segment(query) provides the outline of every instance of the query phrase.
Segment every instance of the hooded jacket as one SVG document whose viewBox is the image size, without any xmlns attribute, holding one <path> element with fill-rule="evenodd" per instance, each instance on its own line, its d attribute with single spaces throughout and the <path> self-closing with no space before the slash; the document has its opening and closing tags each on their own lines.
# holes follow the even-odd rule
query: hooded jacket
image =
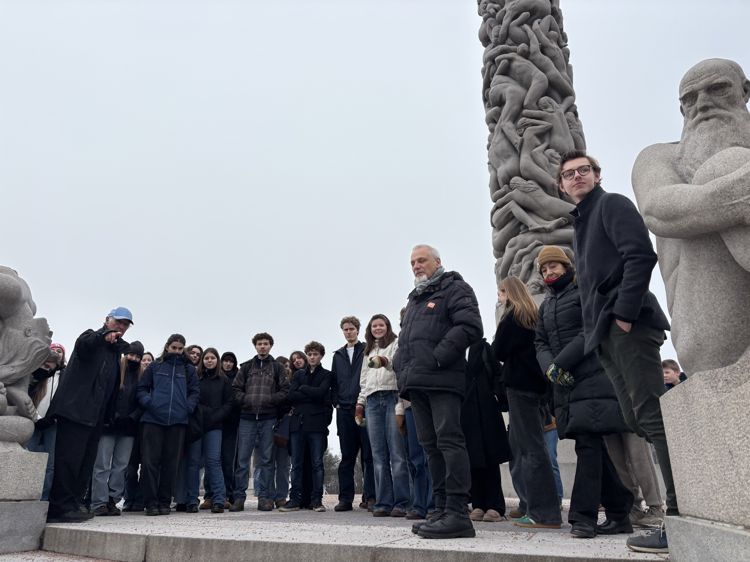
<svg viewBox="0 0 750 562">
<path fill-rule="evenodd" d="M 435 284 L 431 284 L 421 294 L 415 289 L 409 295 L 399 335 L 399 346 L 394 358 L 394 368 L 398 376 L 398 384 L 402 397 L 408 399 L 410 390 L 436 390 L 452 392 L 463 396 L 465 389 L 466 351 L 469 346 L 483 337 L 483 328 L 476 297 L 473 290 L 457 272 L 445 272 Z"/>
<path fill-rule="evenodd" d="M 189 416 L 196 408 L 199 398 L 199 383 L 195 368 L 187 359 L 184 354 L 169 354 L 163 359 L 158 359 L 150 364 L 137 384 L 137 398 L 144 411 L 141 421 L 165 426 L 178 425 L 187 425 Z"/>
</svg>

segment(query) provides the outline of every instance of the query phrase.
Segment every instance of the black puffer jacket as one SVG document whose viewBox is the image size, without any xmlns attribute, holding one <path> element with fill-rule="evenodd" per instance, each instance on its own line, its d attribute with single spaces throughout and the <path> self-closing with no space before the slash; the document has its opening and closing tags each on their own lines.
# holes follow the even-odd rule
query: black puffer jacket
<svg viewBox="0 0 750 562">
<path fill-rule="evenodd" d="M 418 295 L 415 289 L 410 293 L 399 336 L 399 346 L 394 359 L 394 368 L 397 374 L 401 396 L 408 399 L 410 390 L 440 390 L 453 392 L 463 396 L 465 391 L 466 351 L 469 346 L 482 338 L 483 328 L 476 297 L 473 290 L 457 272 L 445 272 L 437 283 Z"/>
<path fill-rule="evenodd" d="M 561 438 L 571 437 L 579 433 L 616 433 L 629 431 L 625 423 L 612 385 L 602 368 L 594 352 L 584 354 L 585 346 L 580 296 L 576 283 L 572 281 L 557 291 L 552 290 L 540 307 L 540 318 L 537 324 L 535 343 L 539 365 L 544 373 L 552 363 L 572 373 L 575 382 L 572 388 L 554 384 L 554 401 L 558 432 Z"/>
</svg>

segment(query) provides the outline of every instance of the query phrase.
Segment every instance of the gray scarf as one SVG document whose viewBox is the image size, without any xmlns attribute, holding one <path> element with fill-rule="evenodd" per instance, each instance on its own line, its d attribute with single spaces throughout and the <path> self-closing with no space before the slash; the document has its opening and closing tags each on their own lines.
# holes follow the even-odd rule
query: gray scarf
<svg viewBox="0 0 750 562">
<path fill-rule="evenodd" d="M 440 281 L 440 279 L 445 272 L 444 266 L 439 266 L 432 276 L 427 279 L 422 281 L 417 281 L 415 278 L 415 290 L 417 295 L 421 295 L 428 287 L 435 285 Z"/>
</svg>

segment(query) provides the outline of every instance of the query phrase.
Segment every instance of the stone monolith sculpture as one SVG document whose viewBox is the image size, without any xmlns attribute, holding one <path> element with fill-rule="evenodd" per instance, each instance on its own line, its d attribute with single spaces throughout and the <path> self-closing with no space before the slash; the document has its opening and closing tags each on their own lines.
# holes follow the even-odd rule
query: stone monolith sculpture
<svg viewBox="0 0 750 562">
<path fill-rule="evenodd" d="M 478 11 L 483 20 L 478 36 L 485 48 L 482 67 L 483 85 L 482 92 L 489 132 L 488 145 L 488 163 L 490 175 L 490 194 L 494 204 L 491 214 L 493 252 L 496 259 L 495 273 L 498 282 L 509 275 L 519 276 L 535 293 L 542 293 L 541 285 L 534 285 L 534 261 L 541 247 L 546 244 L 571 247 L 573 238 L 572 221 L 568 214 L 575 206 L 559 197 L 556 176 L 560 153 L 585 148 L 583 132 L 577 113 L 568 48 L 558 0 L 478 0 Z"/>
<path fill-rule="evenodd" d="M 678 143 L 658 144 L 644 149 L 635 162 L 632 177 L 636 199 L 649 229 L 656 235 L 660 269 L 665 282 L 669 310 L 672 317 L 672 337 L 680 363 L 690 378 L 664 395 L 661 400 L 681 518 L 667 518 L 670 559 L 679 561 L 728 560 L 750 560 L 750 440 L 747 429 L 747 409 L 750 402 L 750 325 L 747 321 L 747 310 L 750 299 L 750 115 L 746 105 L 750 97 L 750 84 L 740 66 L 730 60 L 710 59 L 699 63 L 686 72 L 679 86 L 680 109 L 684 117 L 683 135 Z"/>
<path fill-rule="evenodd" d="M 0 530 L 0 553 L 37 549 L 46 518 L 47 503 L 40 501 L 47 457 L 46 453 L 31 453 L 22 448 L 21 444 L 26 442 L 33 433 L 36 410 L 27 392 L 30 376 L 50 355 L 50 332 L 46 319 L 34 317 L 36 309 L 28 284 L 12 269 L 0 265 Z"/>
</svg>

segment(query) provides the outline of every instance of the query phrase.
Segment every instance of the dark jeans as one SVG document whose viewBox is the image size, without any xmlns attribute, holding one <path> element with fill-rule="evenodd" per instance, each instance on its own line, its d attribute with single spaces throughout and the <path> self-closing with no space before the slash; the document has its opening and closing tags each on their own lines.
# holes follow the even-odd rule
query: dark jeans
<svg viewBox="0 0 750 562">
<path fill-rule="evenodd" d="M 509 407 L 509 440 L 512 453 L 511 470 L 514 478 L 522 482 L 526 512 L 534 521 L 551 524 L 561 523 L 560 504 L 549 455 L 545 443 L 542 421 L 539 413 L 544 396 L 536 393 L 508 388 L 507 392 Z"/>
<path fill-rule="evenodd" d="M 576 473 L 571 498 L 568 522 L 585 522 L 596 525 L 598 516 L 598 508 L 600 504 L 604 507 L 607 518 L 614 521 L 621 521 L 627 518 L 633 503 L 633 495 L 622 483 L 608 454 L 602 436 L 598 434 L 580 434 L 575 436 L 575 447 L 577 458 Z"/>
<path fill-rule="evenodd" d="M 310 455 L 312 479 L 312 485 L 310 501 L 313 507 L 322 503 L 324 475 L 324 468 L 323 457 L 325 449 L 326 437 L 323 432 L 313 432 L 295 431 L 290 433 L 290 444 L 292 460 L 290 500 L 302 504 L 302 495 L 305 454 L 305 448 L 309 449 Z"/>
<path fill-rule="evenodd" d="M 158 507 L 165 508 L 170 506 L 178 470 L 178 465 L 182 456 L 184 446 L 186 426 L 182 425 L 163 426 L 150 423 L 142 423 L 142 431 L 141 450 L 142 458 L 141 473 L 144 502 L 146 507 Z"/>
<path fill-rule="evenodd" d="M 238 426 L 224 426 L 222 432 L 221 455 L 221 466 L 224 479 L 226 498 L 233 503 L 236 486 L 235 487 L 234 477 L 237 467 L 237 444 Z"/>
<path fill-rule="evenodd" d="M 436 506 L 440 509 L 444 508 L 462 516 L 467 516 L 466 508 L 470 497 L 471 476 L 469 460 L 465 445 L 464 435 L 460 423 L 462 399 L 458 394 L 442 391 L 428 391 L 414 390 L 410 392 L 411 406 L 419 440 L 427 455 L 429 469 L 433 484 L 433 494 Z"/>
<path fill-rule="evenodd" d="M 504 516 L 506 508 L 501 486 L 501 478 L 499 465 L 494 467 L 484 468 L 471 468 L 471 500 L 472 508 L 479 508 L 485 511 L 492 509 Z"/>
<path fill-rule="evenodd" d="M 667 515 L 678 515 L 678 507 L 659 399 L 665 390 L 661 365 L 660 348 L 665 339 L 664 332 L 646 325 L 635 323 L 629 333 L 624 332 L 613 321 L 608 334 L 601 343 L 598 349 L 598 356 L 603 367 L 612 382 L 626 422 L 635 432 L 653 443 L 666 488 Z"/>
<path fill-rule="evenodd" d="M 56 516 L 73 511 L 78 511 L 89 484 L 96 456 L 99 440 L 102 430 L 101 425 L 90 427 L 60 417 L 57 421 L 57 427 L 53 481 L 49 499 L 49 515 Z"/>
<path fill-rule="evenodd" d="M 374 474 L 372 453 L 366 427 L 359 427 L 354 420 L 355 408 L 338 407 L 336 411 L 336 421 L 341 453 L 341 460 L 338 467 L 339 493 L 339 501 L 346 503 L 353 503 L 355 493 L 354 472 L 357 455 L 360 454 L 360 461 L 363 473 L 364 487 L 362 498 L 363 503 L 375 498 Z"/>
<path fill-rule="evenodd" d="M 432 483 L 424 450 L 418 439 L 414 417 L 411 407 L 407 407 L 405 411 L 405 421 L 407 430 L 404 440 L 407 453 L 407 462 L 411 479 L 410 484 L 411 499 L 410 504 L 410 510 L 416 512 L 424 517 L 429 512 L 434 510 L 435 506 L 432 491 Z"/>
</svg>

